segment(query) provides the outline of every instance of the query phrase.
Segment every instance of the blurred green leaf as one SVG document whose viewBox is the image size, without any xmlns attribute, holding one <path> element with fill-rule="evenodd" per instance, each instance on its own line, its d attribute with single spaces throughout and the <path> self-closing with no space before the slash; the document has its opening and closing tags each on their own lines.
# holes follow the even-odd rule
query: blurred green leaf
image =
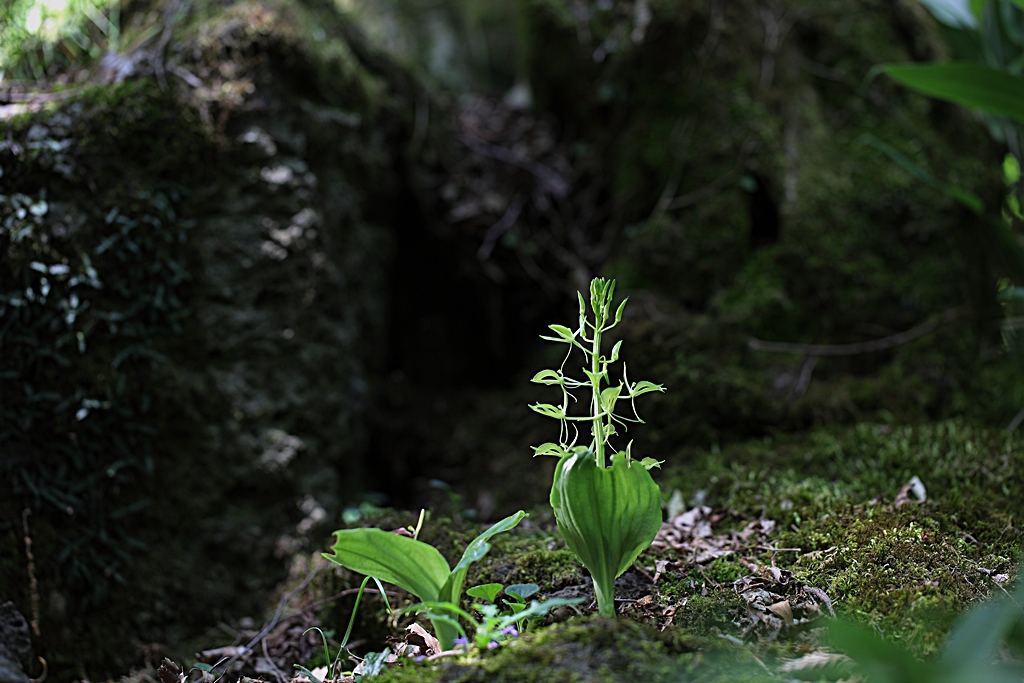
<svg viewBox="0 0 1024 683">
<path fill-rule="evenodd" d="M 535 594 L 539 591 L 539 585 L 532 583 L 525 584 L 512 584 L 505 588 L 505 593 L 509 596 L 523 600 Z"/>
<path fill-rule="evenodd" d="M 1006 116 L 1024 124 L 1024 79 L 980 63 L 955 62 L 944 64 L 884 65 L 880 70 L 903 84 L 923 94 L 980 110 L 990 114 Z"/>
</svg>

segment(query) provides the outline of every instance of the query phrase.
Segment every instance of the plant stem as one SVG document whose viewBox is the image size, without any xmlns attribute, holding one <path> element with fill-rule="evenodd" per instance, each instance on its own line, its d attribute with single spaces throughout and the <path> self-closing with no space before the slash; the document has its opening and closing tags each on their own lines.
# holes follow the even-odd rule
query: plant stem
<svg viewBox="0 0 1024 683">
<path fill-rule="evenodd" d="M 598 613 L 603 616 L 616 616 L 616 612 L 614 598 L 614 579 L 611 586 L 607 586 L 604 581 L 598 581 L 595 576 L 593 584 L 598 605 Z"/>
<path fill-rule="evenodd" d="M 604 429 L 600 397 L 601 393 L 599 372 L 601 368 L 601 338 L 603 323 L 599 311 L 595 309 L 595 325 L 593 335 L 593 344 L 591 357 L 593 378 L 592 380 L 594 425 L 593 430 L 595 442 L 594 454 L 599 468 L 605 468 L 604 447 Z"/>
</svg>

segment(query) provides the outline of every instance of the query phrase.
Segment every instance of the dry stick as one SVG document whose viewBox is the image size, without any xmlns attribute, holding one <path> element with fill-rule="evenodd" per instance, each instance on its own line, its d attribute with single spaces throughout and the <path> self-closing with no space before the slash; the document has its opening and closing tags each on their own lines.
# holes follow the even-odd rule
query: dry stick
<svg viewBox="0 0 1024 683">
<path fill-rule="evenodd" d="M 754 338 L 749 339 L 748 345 L 752 350 L 774 353 L 791 353 L 809 356 L 849 356 L 885 350 L 908 343 L 931 333 L 941 326 L 955 321 L 964 315 L 963 309 L 954 308 L 946 311 L 909 330 L 885 337 L 865 342 L 842 344 L 810 344 L 766 341 Z"/>
<path fill-rule="evenodd" d="M 307 587 L 314 577 L 318 574 L 322 567 L 316 567 L 297 588 L 282 598 L 278 608 L 273 618 L 240 652 L 230 659 L 224 665 L 225 673 L 231 665 L 253 649 L 252 648 L 264 638 L 278 623 L 285 607 L 292 598 Z"/>
<path fill-rule="evenodd" d="M 488 143 L 474 136 L 464 134 L 459 136 L 460 141 L 474 152 L 520 168 L 534 175 L 541 183 L 545 190 L 557 198 L 567 197 L 571 189 L 571 183 L 548 166 L 501 146 Z"/>
<path fill-rule="evenodd" d="M 288 679 L 285 675 L 279 668 L 269 653 L 266 640 L 264 639 L 261 643 L 265 659 L 273 669 L 275 675 L 278 679 L 279 683 L 286 683 Z"/>
<path fill-rule="evenodd" d="M 28 518 L 31 514 L 31 510 L 27 507 L 23 512 L 22 518 L 23 522 L 24 542 L 26 551 L 27 565 L 29 580 L 31 612 L 32 616 L 31 623 L 32 633 L 38 638 L 41 634 L 39 624 L 39 597 L 37 580 L 35 576 L 34 556 L 32 552 L 32 541 L 29 530 Z"/>
</svg>

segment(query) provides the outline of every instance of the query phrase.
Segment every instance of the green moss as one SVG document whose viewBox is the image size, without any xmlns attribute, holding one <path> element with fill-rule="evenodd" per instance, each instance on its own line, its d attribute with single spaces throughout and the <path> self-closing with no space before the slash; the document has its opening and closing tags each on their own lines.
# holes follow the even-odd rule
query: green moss
<svg viewBox="0 0 1024 683">
<path fill-rule="evenodd" d="M 584 581 L 584 575 L 581 567 L 572 552 L 561 544 L 552 550 L 547 547 L 555 542 L 544 539 L 525 539 L 511 536 L 497 541 L 491 555 L 472 569 L 468 578 L 475 583 L 499 582 L 506 585 L 516 583 L 536 583 L 543 592 L 552 592 L 571 585 L 578 585 Z"/>
<path fill-rule="evenodd" d="M 409 663 L 390 670 L 380 678 L 381 683 L 581 683 L 593 682 L 610 683 L 641 681 L 654 683 L 673 681 L 744 681 L 761 680 L 755 671 L 736 663 L 731 655 L 720 648 L 707 653 L 715 644 L 704 641 L 662 634 L 629 621 L 590 617 L 570 621 L 524 636 L 518 641 L 495 652 L 430 666 Z"/>
<path fill-rule="evenodd" d="M 1012 574 L 1021 543 L 1024 455 L 1019 437 L 957 421 L 910 427 L 863 425 L 843 430 L 818 430 L 804 437 L 759 440 L 721 450 L 690 455 L 690 464 L 667 469 L 662 490 L 677 488 L 688 497 L 702 489 L 707 504 L 777 521 L 777 546 L 801 549 L 776 555 L 778 566 L 793 570 L 796 581 L 826 590 L 842 612 L 875 624 L 887 634 L 923 654 L 936 650 L 953 618 L 973 601 L 991 594 L 994 585 L 979 569 Z M 892 503 L 899 488 L 914 476 L 922 478 L 928 490 L 928 501 L 895 508 Z M 725 581 L 736 570 L 728 559 L 719 559 L 706 567 L 706 575 Z M 688 576 L 663 591 L 670 595 L 685 595 Z"/>
</svg>

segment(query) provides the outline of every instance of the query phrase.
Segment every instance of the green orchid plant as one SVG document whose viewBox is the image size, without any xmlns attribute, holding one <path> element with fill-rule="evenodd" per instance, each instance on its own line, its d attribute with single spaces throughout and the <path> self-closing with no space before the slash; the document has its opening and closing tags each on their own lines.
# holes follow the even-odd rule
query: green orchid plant
<svg viewBox="0 0 1024 683">
<path fill-rule="evenodd" d="M 558 370 L 542 370 L 531 379 L 537 383 L 561 388 L 562 405 L 537 403 L 530 406 L 535 412 L 560 420 L 560 440 L 534 447 L 535 455 L 551 455 L 559 458 L 549 499 L 559 526 L 569 547 L 592 576 L 600 614 L 614 616 L 614 582 L 653 541 L 662 523 L 660 490 L 648 471 L 664 462 L 651 458 L 633 460 L 631 440 L 624 451 L 613 452 L 609 441 L 630 423 L 643 423 L 635 409 L 635 398 L 645 393 L 664 392 L 664 386 L 645 381 L 630 383 L 623 366 L 623 380 L 613 383 L 608 368 L 619 360 L 622 341 L 615 342 L 609 358 L 602 353 L 602 336 L 620 323 L 627 300 L 622 301 L 612 316 L 615 281 L 596 277 L 590 285 L 590 315 L 583 294 L 579 293 L 579 323 L 576 331 L 562 325 L 549 325 L 556 336 L 541 338 L 568 345 L 567 356 Z M 590 389 L 589 415 L 569 415 L 570 400 L 575 401 L 573 389 Z M 577 380 L 564 374 L 565 364 L 576 350 L 582 352 L 587 362 L 581 370 L 587 379 Z M 591 440 L 588 446 L 577 445 L 579 423 L 590 423 Z M 627 399 L 632 407 L 632 418 L 615 413 L 617 405 Z"/>
<path fill-rule="evenodd" d="M 332 550 L 334 554 L 322 553 L 325 558 L 348 569 L 402 588 L 418 598 L 422 603 L 450 605 L 459 610 L 465 578 L 470 565 L 484 557 L 491 547 L 488 541 L 494 535 L 514 528 L 527 514 L 522 510 L 496 523 L 469 543 L 460 561 L 452 568 L 436 548 L 417 539 L 373 528 L 346 529 L 335 532 L 336 540 Z M 456 620 L 444 615 L 434 615 L 431 620 L 440 644 L 444 650 L 451 650 L 461 630 Z"/>
</svg>

